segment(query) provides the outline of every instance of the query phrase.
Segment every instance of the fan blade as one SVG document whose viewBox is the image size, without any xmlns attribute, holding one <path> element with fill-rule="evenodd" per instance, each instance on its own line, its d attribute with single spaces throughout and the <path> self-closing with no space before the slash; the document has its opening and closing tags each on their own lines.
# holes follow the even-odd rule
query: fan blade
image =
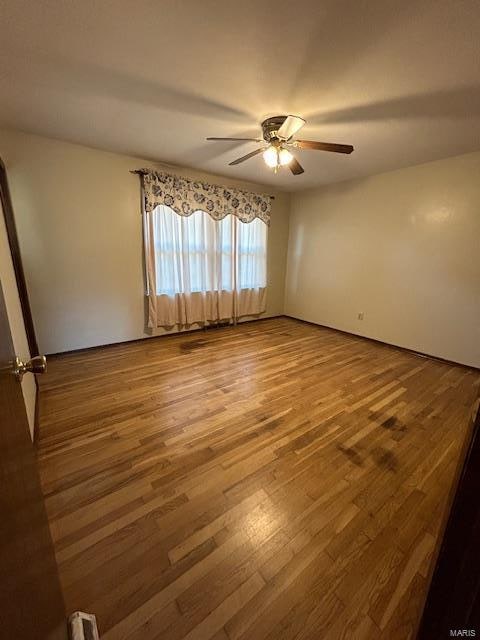
<svg viewBox="0 0 480 640">
<path fill-rule="evenodd" d="M 209 141 L 249 141 L 260 142 L 264 141 L 262 139 L 246 138 L 233 138 L 213 137 L 207 137 L 206 140 Z"/>
<path fill-rule="evenodd" d="M 304 126 L 306 121 L 304 119 L 297 116 L 288 115 L 284 122 L 280 127 L 277 133 L 278 137 L 283 139 L 288 140 Z"/>
<path fill-rule="evenodd" d="M 233 161 L 228 164 L 231 165 L 236 165 L 241 163 L 263 152 L 264 151 L 264 147 L 262 147 Z"/>
<path fill-rule="evenodd" d="M 296 159 L 297 158 L 293 157 L 288 166 L 294 175 L 298 175 L 303 173 L 304 171 L 303 167 L 300 164 Z"/>
<path fill-rule="evenodd" d="M 311 141 L 305 140 L 295 140 L 295 146 L 305 149 L 310 149 L 349 154 L 353 152 L 354 148 L 352 145 L 339 144 L 322 142 Z"/>
</svg>

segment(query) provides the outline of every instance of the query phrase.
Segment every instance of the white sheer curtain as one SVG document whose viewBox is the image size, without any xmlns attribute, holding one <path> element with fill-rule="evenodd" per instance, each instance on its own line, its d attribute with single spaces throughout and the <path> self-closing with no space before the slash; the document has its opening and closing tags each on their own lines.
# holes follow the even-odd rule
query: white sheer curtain
<svg viewBox="0 0 480 640">
<path fill-rule="evenodd" d="M 197 211 L 188 216 L 181 216 L 166 205 L 158 205 L 153 211 L 145 213 L 145 252 L 148 287 L 150 327 L 182 325 L 213 322 L 230 319 L 235 320 L 244 315 L 256 315 L 265 311 L 266 293 L 266 259 L 267 225 L 257 217 L 249 223 L 242 223 L 236 216 L 228 215 L 221 220 L 214 220 L 207 212 Z"/>
</svg>

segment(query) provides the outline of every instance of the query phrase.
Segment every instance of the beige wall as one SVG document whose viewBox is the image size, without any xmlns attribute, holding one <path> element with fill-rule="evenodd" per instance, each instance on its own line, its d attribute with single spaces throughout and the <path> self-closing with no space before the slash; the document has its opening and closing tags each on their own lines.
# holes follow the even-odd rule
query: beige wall
<svg viewBox="0 0 480 640">
<path fill-rule="evenodd" d="M 0 154 L 7 167 L 33 315 L 40 349 L 46 354 L 145 337 L 144 294 L 139 179 L 128 171 L 143 166 L 156 166 L 146 161 L 41 137 L 16 132 L 0 131 Z M 283 314 L 288 230 L 289 195 L 257 185 L 220 178 L 186 169 L 179 170 L 182 174 L 274 194 L 268 245 L 268 295 L 266 316 Z"/>
<path fill-rule="evenodd" d="M 16 355 L 25 361 L 30 358 L 30 354 L 17 287 L 14 270 L 9 247 L 3 212 L 0 207 L 0 281 L 3 292 L 14 347 Z M 34 375 L 28 374 L 23 377 L 22 388 L 31 436 L 33 441 L 36 398 L 36 387 Z"/>
<path fill-rule="evenodd" d="M 288 270 L 286 284 L 286 313 L 295 317 L 377 339 L 451 360 L 480 367 L 480 153 L 473 153 L 293 195 L 291 207 Z M 364 312 L 363 322 L 356 316 Z"/>
</svg>

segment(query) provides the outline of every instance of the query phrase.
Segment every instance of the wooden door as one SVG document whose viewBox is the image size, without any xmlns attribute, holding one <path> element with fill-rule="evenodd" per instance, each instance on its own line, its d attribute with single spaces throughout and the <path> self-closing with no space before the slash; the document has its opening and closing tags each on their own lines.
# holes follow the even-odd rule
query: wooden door
<svg viewBox="0 0 480 640">
<path fill-rule="evenodd" d="M 39 478 L 34 448 L 31 441 L 20 382 L 12 372 L 12 362 L 15 356 L 3 293 L 0 285 L 0 640 L 66 640 L 68 636 L 64 602 L 61 592 L 57 569 Z"/>
<path fill-rule="evenodd" d="M 417 640 L 425 640 L 455 637 L 480 637 L 480 441 L 480 409 L 478 409 L 473 430 L 473 434 L 459 480 L 429 591 Z"/>
</svg>

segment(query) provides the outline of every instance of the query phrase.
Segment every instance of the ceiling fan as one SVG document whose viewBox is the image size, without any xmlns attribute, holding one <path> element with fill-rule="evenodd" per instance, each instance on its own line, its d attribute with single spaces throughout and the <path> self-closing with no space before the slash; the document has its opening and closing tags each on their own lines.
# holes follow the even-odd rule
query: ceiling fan
<svg viewBox="0 0 480 640">
<path fill-rule="evenodd" d="M 352 145 L 339 144 L 304 140 L 293 140 L 293 136 L 305 125 L 306 121 L 302 117 L 291 115 L 269 117 L 261 123 L 263 138 L 229 138 L 209 137 L 205 140 L 214 141 L 241 141 L 266 142 L 260 148 L 241 157 L 229 163 L 229 165 L 237 165 L 261 153 L 266 164 L 276 172 L 280 166 L 288 166 L 294 175 L 299 175 L 305 171 L 289 149 L 309 149 L 349 154 L 354 150 Z"/>
</svg>

